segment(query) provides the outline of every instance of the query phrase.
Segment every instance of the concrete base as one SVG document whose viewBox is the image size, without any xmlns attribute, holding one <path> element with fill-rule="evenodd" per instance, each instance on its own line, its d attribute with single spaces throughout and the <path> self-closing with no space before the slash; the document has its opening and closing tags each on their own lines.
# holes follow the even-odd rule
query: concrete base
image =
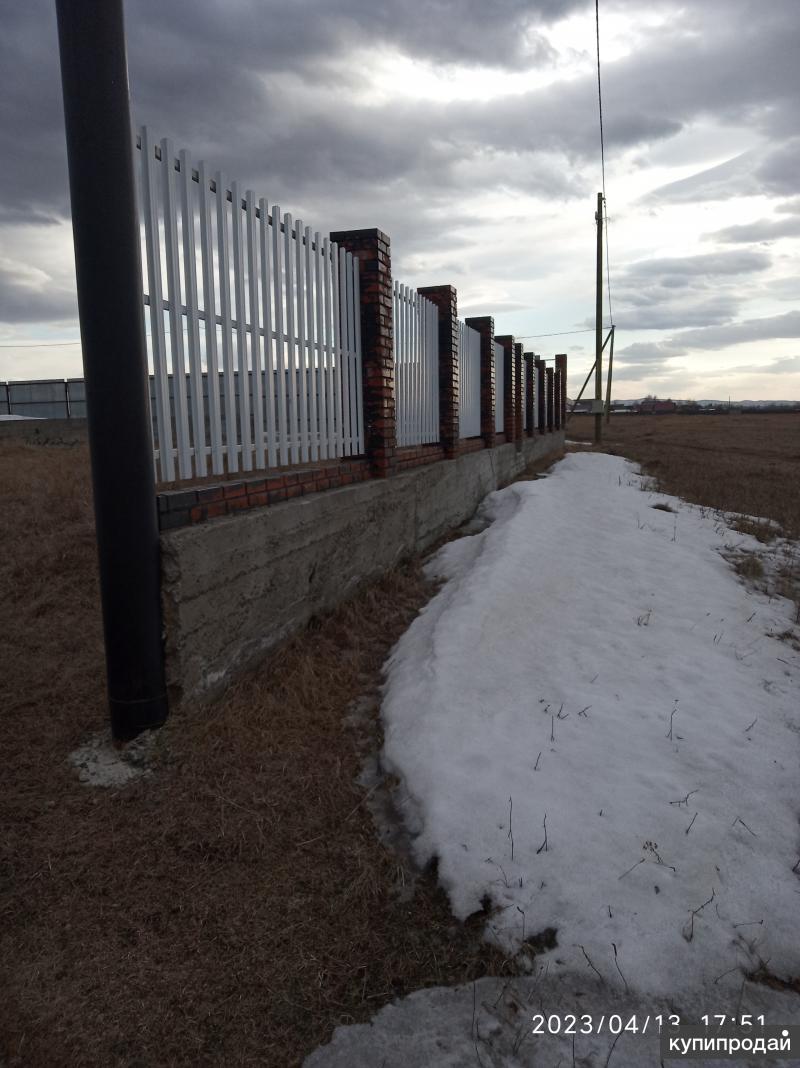
<svg viewBox="0 0 800 1068">
<path fill-rule="evenodd" d="M 161 534 L 162 596 L 166 634 L 167 678 L 172 703 L 213 699 L 230 680 L 315 615 L 332 609 L 350 597 L 361 584 L 385 574 L 401 560 L 422 551 L 469 519 L 486 494 L 512 481 L 533 462 L 564 447 L 563 431 L 523 440 L 520 447 L 510 444 L 417 468 L 391 478 L 372 480 Z"/>
</svg>

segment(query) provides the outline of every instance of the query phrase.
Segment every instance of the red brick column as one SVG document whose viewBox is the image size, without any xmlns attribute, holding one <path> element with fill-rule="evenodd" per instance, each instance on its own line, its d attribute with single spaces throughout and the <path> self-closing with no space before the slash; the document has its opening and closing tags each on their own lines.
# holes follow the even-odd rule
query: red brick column
<svg viewBox="0 0 800 1068">
<path fill-rule="evenodd" d="M 523 406 L 524 402 L 523 391 L 522 352 L 523 347 L 521 343 L 514 343 L 513 348 L 514 402 L 514 412 L 515 430 L 514 439 L 520 448 L 524 436 L 523 423 Z"/>
<path fill-rule="evenodd" d="M 504 371 L 503 424 L 506 443 L 510 443 L 515 440 L 515 400 L 514 355 L 514 340 L 512 335 L 495 336 L 495 342 L 501 345 L 503 349 Z"/>
<path fill-rule="evenodd" d="M 536 372 L 534 364 L 534 354 L 530 352 L 522 354 L 526 369 L 524 405 L 525 411 L 525 420 L 527 424 L 526 436 L 531 438 L 534 434 L 534 396 L 535 392 L 534 379 Z"/>
<path fill-rule="evenodd" d="M 558 370 L 560 378 L 560 389 L 559 393 L 558 404 L 560 411 L 560 427 L 566 427 L 567 399 L 567 354 L 557 354 L 555 357 L 556 369 Z"/>
<path fill-rule="evenodd" d="M 434 303 L 439 311 L 439 398 L 440 440 L 447 458 L 453 458 L 457 455 L 459 439 L 459 334 L 457 311 L 457 293 L 455 287 L 448 285 L 420 287 L 418 293 Z"/>
<path fill-rule="evenodd" d="M 546 382 L 547 431 L 552 433 L 554 429 L 554 368 L 546 368 L 545 372 Z"/>
<path fill-rule="evenodd" d="M 476 330 L 480 336 L 481 419 L 481 434 L 487 447 L 493 447 L 495 440 L 495 406 L 498 399 L 495 394 L 494 359 L 494 320 L 490 315 L 465 319 L 466 325 Z"/>
<path fill-rule="evenodd" d="M 546 424 L 547 420 L 546 411 L 546 385 L 545 364 L 540 358 L 534 357 L 537 375 L 537 414 L 538 430 L 540 434 L 546 433 Z"/>
<path fill-rule="evenodd" d="M 553 418 L 554 428 L 557 430 L 561 429 L 561 406 L 560 402 L 561 390 L 561 372 L 560 368 L 556 367 L 553 374 L 554 393 L 553 410 Z"/>
<path fill-rule="evenodd" d="M 390 246 L 390 239 L 378 229 L 331 232 L 330 239 L 359 259 L 360 281 L 360 303 L 365 436 L 365 451 L 374 477 L 385 477 L 393 474 L 396 466 L 396 416 L 393 336 L 393 303 Z"/>
</svg>

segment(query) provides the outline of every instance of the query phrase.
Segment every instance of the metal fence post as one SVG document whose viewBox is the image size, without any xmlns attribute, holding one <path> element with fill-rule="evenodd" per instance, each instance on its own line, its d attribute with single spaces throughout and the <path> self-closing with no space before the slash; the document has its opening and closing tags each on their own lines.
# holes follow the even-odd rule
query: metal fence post
<svg viewBox="0 0 800 1068">
<path fill-rule="evenodd" d="M 167 712 L 161 633 L 159 547 L 148 398 L 138 219 L 132 157 L 133 152 L 122 0 L 104 0 L 99 5 L 56 0 L 77 282 L 102 601 L 111 727 L 114 738 L 121 741 L 164 722 Z"/>
</svg>

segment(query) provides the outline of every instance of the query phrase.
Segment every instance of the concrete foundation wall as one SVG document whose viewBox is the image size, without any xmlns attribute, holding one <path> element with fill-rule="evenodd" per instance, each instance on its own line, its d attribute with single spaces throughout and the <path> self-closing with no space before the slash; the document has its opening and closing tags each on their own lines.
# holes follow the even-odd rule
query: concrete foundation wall
<svg viewBox="0 0 800 1068">
<path fill-rule="evenodd" d="M 166 634 L 167 680 L 173 702 L 209 699 L 219 693 L 236 673 L 247 667 L 316 614 L 333 609 L 349 597 L 365 581 L 379 577 L 404 558 L 424 550 L 471 517 L 486 494 L 510 482 L 532 462 L 563 447 L 563 431 L 510 444 L 413 469 L 388 479 L 377 479 L 162 533 L 162 593 Z"/>
</svg>

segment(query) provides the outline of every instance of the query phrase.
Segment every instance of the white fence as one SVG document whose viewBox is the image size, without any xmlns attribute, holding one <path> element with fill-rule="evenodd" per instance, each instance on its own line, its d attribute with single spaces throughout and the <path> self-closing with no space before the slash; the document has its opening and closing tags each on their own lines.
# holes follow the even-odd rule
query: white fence
<svg viewBox="0 0 800 1068">
<path fill-rule="evenodd" d="M 523 357 L 522 361 L 521 374 L 522 402 L 522 410 L 523 430 L 527 431 L 528 427 L 527 387 L 528 377 L 528 361 Z"/>
<path fill-rule="evenodd" d="M 398 446 L 418 445 L 438 442 L 440 438 L 438 362 L 438 307 L 407 286 L 395 281 L 393 287 L 396 416 L 396 438 Z"/>
<path fill-rule="evenodd" d="M 493 341 L 495 380 L 495 433 L 501 433 L 505 430 L 504 411 L 505 394 L 504 383 L 504 347 L 500 344 Z"/>
<path fill-rule="evenodd" d="M 480 334 L 459 320 L 459 438 L 467 438 L 477 436 L 481 434 L 481 419 L 480 404 L 481 394 L 480 371 Z"/>
<path fill-rule="evenodd" d="M 266 201 L 217 172 L 212 179 L 202 161 L 195 170 L 186 150 L 177 157 L 169 139 L 155 146 L 146 127 L 140 133 L 143 262 L 146 266 L 145 304 L 150 306 L 149 356 L 155 389 L 154 449 L 161 481 L 288 465 L 364 452 L 358 260 Z M 188 375 L 188 390 L 169 388 Z"/>
</svg>

